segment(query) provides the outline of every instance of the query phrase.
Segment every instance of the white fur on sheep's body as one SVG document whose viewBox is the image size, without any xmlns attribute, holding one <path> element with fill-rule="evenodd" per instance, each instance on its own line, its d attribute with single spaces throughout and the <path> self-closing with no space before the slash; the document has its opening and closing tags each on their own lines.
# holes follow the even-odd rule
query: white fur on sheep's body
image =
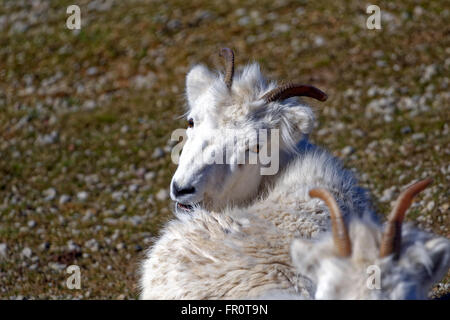
<svg viewBox="0 0 450 320">
<path fill-rule="evenodd" d="M 308 193 L 311 188 L 322 187 L 331 190 L 338 200 L 343 211 L 370 214 L 364 192 L 358 186 L 351 172 L 343 169 L 338 161 L 326 152 L 310 144 L 301 154 L 291 162 L 264 199 L 256 201 L 247 208 L 233 208 L 218 212 L 208 211 L 198 208 L 190 214 L 185 214 L 172 221 L 162 230 L 160 238 L 148 252 L 147 257 L 142 266 L 141 286 L 143 299 L 226 299 L 255 298 L 313 298 L 313 286 L 309 280 L 296 271 L 291 261 L 289 249 L 293 237 L 314 238 L 329 228 L 329 211 L 319 200 L 309 198 Z"/>
</svg>

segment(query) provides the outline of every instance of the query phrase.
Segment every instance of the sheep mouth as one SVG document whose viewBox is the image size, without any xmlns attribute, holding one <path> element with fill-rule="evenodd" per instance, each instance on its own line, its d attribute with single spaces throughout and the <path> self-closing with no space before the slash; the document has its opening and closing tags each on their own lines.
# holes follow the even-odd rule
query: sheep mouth
<svg viewBox="0 0 450 320">
<path fill-rule="evenodd" d="M 193 211 L 193 206 L 189 204 L 185 204 L 178 202 L 176 204 L 176 208 L 179 210 L 187 212 L 189 212 Z"/>
</svg>

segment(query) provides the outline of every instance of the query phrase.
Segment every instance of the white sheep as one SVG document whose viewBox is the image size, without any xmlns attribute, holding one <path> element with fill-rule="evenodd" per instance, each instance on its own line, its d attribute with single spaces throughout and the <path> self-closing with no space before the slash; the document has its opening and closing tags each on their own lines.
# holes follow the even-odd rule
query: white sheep
<svg viewBox="0 0 450 320">
<path fill-rule="evenodd" d="M 418 182 L 406 189 L 400 196 L 389 218 L 384 231 L 381 225 L 363 218 L 358 218 L 353 214 L 347 228 L 342 219 L 342 215 L 333 197 L 328 191 L 321 189 L 311 190 L 310 195 L 324 200 L 329 207 L 333 222 L 332 235 L 328 235 L 319 240 L 312 240 L 298 239 L 294 240 L 291 249 L 292 258 L 299 273 L 309 278 L 315 286 L 314 298 L 319 299 L 426 299 L 432 284 L 440 280 L 448 271 L 450 267 L 450 241 L 442 237 L 437 237 L 407 225 L 401 226 L 404 216 L 414 196 L 426 187 L 432 180 L 427 179 Z"/>
<path fill-rule="evenodd" d="M 317 199 L 311 199 L 308 194 L 310 188 L 325 188 L 331 191 L 338 201 L 343 212 L 371 215 L 369 201 L 364 190 L 359 187 L 352 173 L 342 168 L 338 160 L 325 151 L 307 142 L 305 138 L 313 126 L 313 114 L 310 107 L 289 97 L 305 94 L 323 99 L 324 95 L 318 90 L 303 86 L 283 86 L 277 89 L 274 83 L 267 84 L 256 63 L 246 67 L 237 76 L 233 77 L 234 64 L 229 63 L 224 81 L 221 75 L 216 76 L 202 66 L 196 66 L 187 74 L 187 96 L 190 107 L 188 117 L 189 123 L 188 138 L 180 158 L 180 163 L 172 181 L 172 198 L 177 201 L 178 219 L 172 220 L 162 229 L 160 237 L 148 251 L 141 269 L 141 299 L 206 299 L 284 297 L 311 298 L 313 286 L 308 279 L 297 273 L 291 261 L 289 250 L 293 237 L 314 238 L 329 229 L 330 221 L 327 207 Z M 214 128 L 224 129 L 229 126 L 245 130 L 253 128 L 279 129 L 282 133 L 280 164 L 280 172 L 271 176 L 261 177 L 259 170 L 263 164 L 210 164 L 203 162 L 194 163 L 195 155 L 206 151 L 222 149 L 224 141 L 220 137 L 210 140 L 209 133 Z M 229 49 L 223 52 L 232 62 L 233 54 Z M 297 140 L 303 140 L 296 146 Z"/>
</svg>

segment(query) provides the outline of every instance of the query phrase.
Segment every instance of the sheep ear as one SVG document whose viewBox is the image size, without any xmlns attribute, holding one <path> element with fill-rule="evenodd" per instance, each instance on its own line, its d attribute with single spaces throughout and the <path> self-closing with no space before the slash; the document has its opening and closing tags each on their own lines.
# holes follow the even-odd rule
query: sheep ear
<svg viewBox="0 0 450 320">
<path fill-rule="evenodd" d="M 186 77 L 186 93 L 188 102 L 190 106 L 194 105 L 199 96 L 205 91 L 215 78 L 215 75 L 210 71 L 203 65 L 195 65 L 188 73 Z"/>
<path fill-rule="evenodd" d="M 304 135 L 308 135 L 312 130 L 314 125 L 314 114 L 311 108 L 307 106 L 298 105 L 296 106 L 285 106 L 282 112 L 280 127 L 280 132 L 283 139 L 288 144 L 296 144 Z"/>
<path fill-rule="evenodd" d="M 317 280 L 317 272 L 320 262 L 316 253 L 315 247 L 317 244 L 307 240 L 296 239 L 292 242 L 290 250 L 292 261 L 298 273 L 299 273 L 315 281 Z"/>
<path fill-rule="evenodd" d="M 425 267 L 427 276 L 429 277 L 430 285 L 435 282 L 441 280 L 450 269 L 450 240 L 441 237 L 432 239 L 426 242 L 425 246 L 429 255 L 431 265 L 426 265 Z"/>
</svg>

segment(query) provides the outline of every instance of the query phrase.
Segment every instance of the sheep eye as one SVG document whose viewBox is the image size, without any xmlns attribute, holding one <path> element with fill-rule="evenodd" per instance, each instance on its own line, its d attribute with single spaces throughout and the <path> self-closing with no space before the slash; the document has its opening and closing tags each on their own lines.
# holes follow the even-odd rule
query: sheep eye
<svg viewBox="0 0 450 320">
<path fill-rule="evenodd" d="M 191 117 L 188 121 L 188 128 L 193 128 L 194 126 L 194 121 Z"/>
</svg>

